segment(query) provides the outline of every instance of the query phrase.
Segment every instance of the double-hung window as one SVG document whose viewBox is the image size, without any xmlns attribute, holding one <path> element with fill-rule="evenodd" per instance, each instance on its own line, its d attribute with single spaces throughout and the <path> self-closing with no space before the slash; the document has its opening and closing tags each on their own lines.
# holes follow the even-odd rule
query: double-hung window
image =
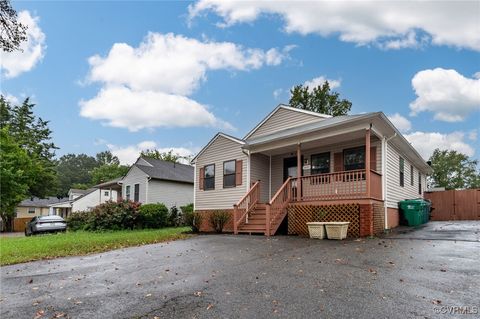
<svg viewBox="0 0 480 319">
<path fill-rule="evenodd" d="M 400 183 L 399 183 L 401 187 L 404 187 L 404 165 L 405 167 L 404 159 L 401 157 L 399 157 L 399 179 Z"/>
<path fill-rule="evenodd" d="M 346 149 L 343 151 L 344 165 L 344 170 L 347 171 L 354 170 L 365 169 L 365 147 L 361 147 Z"/>
<path fill-rule="evenodd" d="M 312 175 L 319 174 L 325 174 L 330 172 L 330 154 L 331 153 L 327 152 L 326 153 L 316 154 L 311 156 L 311 173 Z"/>
<path fill-rule="evenodd" d="M 140 185 L 138 184 L 134 184 L 134 200 L 135 202 L 139 202 L 139 189 Z"/>
<path fill-rule="evenodd" d="M 125 198 L 126 200 L 130 200 L 130 193 L 131 195 L 130 191 L 131 187 L 130 185 L 127 185 L 125 189 Z"/>
<path fill-rule="evenodd" d="M 235 187 L 236 185 L 236 160 L 230 160 L 232 161 L 227 161 L 223 163 L 223 186 L 224 188 Z"/>
<path fill-rule="evenodd" d="M 211 190 L 215 189 L 215 164 L 209 164 L 211 165 L 206 165 L 204 168 L 204 190 Z"/>
</svg>

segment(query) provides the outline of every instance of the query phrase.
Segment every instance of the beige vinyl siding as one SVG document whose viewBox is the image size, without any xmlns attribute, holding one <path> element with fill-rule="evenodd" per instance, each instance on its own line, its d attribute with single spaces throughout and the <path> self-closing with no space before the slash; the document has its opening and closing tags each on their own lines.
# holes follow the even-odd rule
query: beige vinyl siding
<svg viewBox="0 0 480 319">
<path fill-rule="evenodd" d="M 35 211 L 35 213 L 29 213 L 29 208 L 32 208 L 30 207 L 25 207 L 21 206 L 16 208 L 16 218 L 26 218 L 30 217 L 32 218 L 36 216 L 48 216 L 49 214 L 49 208 L 47 207 L 34 207 Z"/>
<path fill-rule="evenodd" d="M 260 189 L 261 195 L 260 200 L 263 204 L 269 201 L 269 162 L 270 160 L 268 156 L 261 154 L 251 154 L 251 181 L 252 183 L 260 180 Z"/>
<path fill-rule="evenodd" d="M 195 190 L 195 210 L 221 209 L 231 209 L 236 202 L 247 192 L 247 156 L 242 151 L 240 144 L 222 136 L 218 136 L 202 154 L 197 158 L 195 167 L 196 171 Z M 230 160 L 242 160 L 242 185 L 229 188 L 223 188 L 223 163 Z M 200 168 L 210 164 L 215 164 L 215 190 L 203 190 L 199 189 L 199 184 Z"/>
<path fill-rule="evenodd" d="M 178 208 L 187 204 L 193 203 L 193 184 L 174 182 L 170 181 L 156 180 L 152 179 L 149 183 L 148 188 L 148 203 L 164 203 L 169 209 L 173 206 L 177 206 Z"/>
<path fill-rule="evenodd" d="M 139 202 L 146 203 L 146 189 L 147 175 L 137 167 L 133 166 L 123 180 L 122 189 L 122 195 L 125 200 L 126 198 L 126 186 L 130 186 L 130 200 L 134 200 L 134 185 L 139 183 Z"/>
<path fill-rule="evenodd" d="M 281 130 L 315 122 L 323 120 L 323 118 L 314 115 L 287 109 L 283 108 L 279 108 L 272 116 L 259 127 L 258 126 L 257 130 L 246 140 L 255 138 L 261 136 L 274 133 Z"/>
<path fill-rule="evenodd" d="M 330 172 L 334 172 L 334 153 L 342 152 L 346 149 L 355 147 L 364 146 L 365 144 L 364 140 L 359 140 L 332 146 L 333 145 L 318 148 L 300 151 L 305 159 L 308 159 L 309 164 L 311 165 L 311 155 L 327 152 L 330 152 Z M 283 183 L 283 158 L 296 157 L 296 152 L 278 155 L 272 157 L 272 196 L 280 188 Z M 376 166 L 375 170 L 381 174 L 382 160 L 381 141 L 377 139 L 377 140 L 371 142 L 371 146 L 376 148 Z M 302 175 L 310 175 L 310 170 L 304 170 Z"/>
<path fill-rule="evenodd" d="M 418 194 L 418 168 L 414 167 L 414 175 L 413 173 L 414 180 L 413 187 L 411 184 L 410 165 L 414 165 L 404 156 L 401 157 L 404 159 L 404 186 L 400 187 L 400 168 L 399 163 L 400 153 L 390 144 L 387 145 L 387 159 L 386 163 L 387 179 L 387 206 L 391 208 L 398 208 L 398 201 L 406 199 L 412 199 L 422 197 L 423 199 L 423 192 L 425 189 L 425 182 L 426 176 L 422 173 L 422 194 Z"/>
</svg>

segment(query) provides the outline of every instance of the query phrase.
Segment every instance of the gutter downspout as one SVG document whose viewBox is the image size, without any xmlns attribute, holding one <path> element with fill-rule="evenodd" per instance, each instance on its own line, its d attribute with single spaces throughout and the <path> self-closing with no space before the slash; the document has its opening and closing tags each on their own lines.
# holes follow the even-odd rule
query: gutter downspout
<svg viewBox="0 0 480 319">
<path fill-rule="evenodd" d="M 272 157 L 270 153 L 269 158 L 269 202 L 272 196 Z"/>
<path fill-rule="evenodd" d="M 385 218 L 385 229 L 389 228 L 388 227 L 388 217 L 387 196 L 387 191 L 388 175 L 386 171 L 387 165 L 387 155 L 388 143 L 389 141 L 397 136 L 397 135 L 396 131 L 392 136 L 388 138 L 385 136 L 382 140 L 382 151 L 383 155 L 382 162 L 383 186 L 382 189 L 384 202 Z"/>
<path fill-rule="evenodd" d="M 146 186 L 145 190 L 146 188 L 145 204 L 148 204 L 148 196 L 149 182 L 151 179 L 151 177 L 149 176 L 147 176 L 146 182 Z"/>
</svg>

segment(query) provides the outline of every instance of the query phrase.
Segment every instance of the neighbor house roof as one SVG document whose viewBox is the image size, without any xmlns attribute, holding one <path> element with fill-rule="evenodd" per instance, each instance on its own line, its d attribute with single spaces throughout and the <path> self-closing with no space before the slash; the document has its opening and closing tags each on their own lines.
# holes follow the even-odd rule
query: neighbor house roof
<svg viewBox="0 0 480 319">
<path fill-rule="evenodd" d="M 67 198 L 59 198 L 55 197 L 51 197 L 43 198 L 43 199 L 36 197 L 29 198 L 22 201 L 18 206 L 21 207 L 49 207 L 49 205 L 62 202 L 64 202 L 69 199 Z"/>
<path fill-rule="evenodd" d="M 70 188 L 69 191 L 69 193 L 84 194 L 88 191 L 84 189 L 80 189 Z"/>
<path fill-rule="evenodd" d="M 146 174 L 151 178 L 155 179 L 172 181 L 185 183 L 189 183 L 193 184 L 194 180 L 194 169 L 192 166 L 178 163 L 174 163 L 169 161 L 160 160 L 147 157 L 140 157 L 149 164 L 149 166 L 138 163 L 138 159 L 134 165 Z"/>
<path fill-rule="evenodd" d="M 92 187 L 95 188 L 101 188 L 105 187 L 118 185 L 121 184 L 123 177 L 119 177 L 112 180 L 98 184 Z"/>
</svg>

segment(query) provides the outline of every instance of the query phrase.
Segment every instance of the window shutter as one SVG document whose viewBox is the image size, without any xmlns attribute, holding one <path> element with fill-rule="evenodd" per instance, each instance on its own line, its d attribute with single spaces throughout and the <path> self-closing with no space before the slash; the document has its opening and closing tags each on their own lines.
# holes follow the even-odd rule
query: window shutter
<svg viewBox="0 0 480 319">
<path fill-rule="evenodd" d="M 377 169 L 377 153 L 376 148 L 375 146 L 370 148 L 370 169 L 376 171 Z"/>
<path fill-rule="evenodd" d="M 200 168 L 199 177 L 199 189 L 202 190 L 204 189 L 204 167 L 202 167 Z"/>
<path fill-rule="evenodd" d="M 337 153 L 334 153 L 334 172 L 339 172 L 344 170 L 343 155 L 343 153 L 341 152 Z"/>
<path fill-rule="evenodd" d="M 236 186 L 242 185 L 243 167 L 243 161 L 241 160 L 237 160 L 236 163 Z"/>
</svg>

